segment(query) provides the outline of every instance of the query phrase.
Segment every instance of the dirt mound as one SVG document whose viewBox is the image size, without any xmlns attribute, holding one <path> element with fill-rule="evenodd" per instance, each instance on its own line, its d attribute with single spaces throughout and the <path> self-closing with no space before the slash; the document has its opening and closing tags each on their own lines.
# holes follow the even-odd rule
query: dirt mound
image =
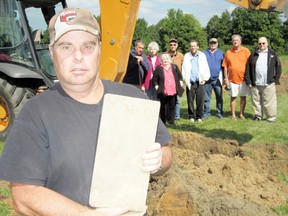
<svg viewBox="0 0 288 216">
<path fill-rule="evenodd" d="M 195 133 L 189 132 L 172 133 L 173 137 L 172 148 L 174 156 L 174 162 L 172 167 L 163 177 L 153 177 L 150 182 L 147 202 L 149 210 L 149 215 L 167 215 L 172 216 L 177 215 L 210 215 L 220 216 L 230 215 L 252 216 L 267 215 L 276 215 L 272 212 L 271 208 L 279 206 L 285 203 L 288 196 L 288 184 L 276 177 L 277 174 L 283 173 L 288 174 L 288 146 L 268 144 L 246 145 L 241 146 L 234 140 L 211 139 Z"/>
</svg>

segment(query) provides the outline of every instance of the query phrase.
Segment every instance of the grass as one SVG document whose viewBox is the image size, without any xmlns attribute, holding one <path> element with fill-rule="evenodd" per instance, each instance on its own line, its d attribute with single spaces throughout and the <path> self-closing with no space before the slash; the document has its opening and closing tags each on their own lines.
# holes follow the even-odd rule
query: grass
<svg viewBox="0 0 288 216">
<path fill-rule="evenodd" d="M 6 216 L 11 215 L 12 212 L 12 208 L 8 205 L 7 204 L 5 201 L 8 201 L 6 200 L 11 199 L 11 196 L 9 187 L 7 185 L 3 184 L 0 184 L 0 215 L 2 216 Z M 3 147 L 3 143 L 2 144 L 1 142 L 0 147 Z M 1 180 L 0 182 L 1 183 Z"/>
<path fill-rule="evenodd" d="M 224 119 L 217 119 L 215 116 L 215 96 L 212 94 L 211 110 L 211 116 L 200 123 L 192 123 L 188 120 L 187 111 L 187 104 L 185 94 L 181 100 L 181 120 L 176 122 L 176 126 L 172 126 L 167 129 L 172 132 L 178 132 L 183 131 L 196 132 L 207 137 L 233 140 L 237 140 L 240 145 L 256 143 L 265 143 L 288 144 L 288 135 L 287 131 L 288 125 L 287 119 L 288 107 L 288 89 L 285 90 L 287 91 L 277 96 L 278 106 L 277 121 L 274 123 L 270 123 L 265 121 L 257 122 L 252 121 L 253 111 L 250 98 L 247 98 L 246 115 L 246 120 L 242 120 L 232 121 L 229 104 L 229 97 L 227 93 L 224 93 Z M 4 200 L 10 197 L 9 187 L 5 185 L 0 184 L 0 216 L 10 216 L 12 211 L 11 207 L 6 204 Z M 282 206 L 275 208 L 274 211 L 279 215 L 288 215 L 288 200 L 287 203 Z M 282 64 L 282 73 L 288 75 L 288 56 L 280 57 Z M 288 183 L 288 176 L 279 173 L 278 178 Z M 4 144 L 3 142 L 0 142 L 0 154 L 1 154 Z M 288 79 L 286 79 L 282 85 L 285 84 L 288 86 Z M 237 107 L 239 107 L 239 99 L 237 102 Z"/>
<path fill-rule="evenodd" d="M 255 143 L 265 143 L 288 144 L 288 136 L 287 129 L 288 124 L 287 120 L 288 106 L 288 89 L 277 96 L 278 109 L 277 110 L 277 121 L 274 123 L 270 123 L 266 121 L 256 122 L 252 120 L 253 116 L 253 110 L 250 97 L 247 97 L 247 100 L 245 112 L 246 120 L 237 119 L 237 121 L 231 121 L 230 102 L 230 98 L 227 92 L 223 93 L 224 106 L 223 104 L 224 115 L 224 119 L 217 119 L 215 116 L 215 95 L 212 93 L 211 102 L 211 116 L 200 123 L 192 123 L 188 120 L 187 109 L 187 103 L 185 94 L 181 99 L 181 120 L 176 122 L 176 126 L 169 126 L 169 130 L 172 132 L 189 131 L 195 132 L 211 138 L 232 139 L 237 140 L 240 145 Z M 288 81 L 287 77 L 288 71 L 288 56 L 281 57 L 282 68 L 282 72 L 287 79 L 281 80 L 282 85 L 288 86 Z M 236 109 L 239 109 L 240 100 L 237 97 L 237 102 Z M 239 111 L 235 114 L 239 116 Z"/>
<path fill-rule="evenodd" d="M 176 126 L 169 126 L 169 131 L 174 132 L 187 131 L 199 133 L 207 137 L 213 138 L 230 139 L 237 140 L 240 145 L 254 143 L 270 143 L 287 144 L 288 137 L 286 113 L 288 113 L 288 99 L 287 94 L 281 95 L 277 97 L 278 103 L 278 112 L 277 121 L 273 123 L 270 123 L 266 121 L 256 122 L 252 120 L 253 116 L 253 111 L 250 98 L 248 96 L 245 113 L 246 119 L 244 120 L 236 119 L 238 120 L 232 122 L 229 102 L 230 98 L 226 92 L 224 95 L 224 119 L 219 119 L 215 117 L 215 108 L 211 106 L 211 117 L 205 119 L 200 123 L 192 123 L 188 120 L 187 111 L 187 105 L 185 95 L 181 100 L 181 106 L 183 107 L 181 110 L 181 120 L 176 122 Z M 211 105 L 215 105 L 214 95 L 212 95 L 212 101 Z M 239 97 L 236 105 L 239 107 Z M 239 117 L 239 112 L 237 114 Z"/>
</svg>

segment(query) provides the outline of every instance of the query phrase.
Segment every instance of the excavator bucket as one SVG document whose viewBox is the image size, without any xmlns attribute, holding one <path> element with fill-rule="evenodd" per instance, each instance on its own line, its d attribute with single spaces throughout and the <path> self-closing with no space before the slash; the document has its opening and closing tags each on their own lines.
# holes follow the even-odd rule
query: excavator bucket
<svg viewBox="0 0 288 216">
<path fill-rule="evenodd" d="M 121 82 L 125 75 L 132 41 L 139 8 L 140 4 L 140 0 L 99 0 L 101 15 L 100 17 L 101 39 L 100 74 L 100 77 L 103 79 L 109 80 L 117 82 Z"/>
<path fill-rule="evenodd" d="M 256 10 L 260 10 L 270 12 L 284 12 L 285 16 L 287 16 L 287 0 L 225 0 L 227 1 L 243 7 L 249 9 Z"/>
</svg>

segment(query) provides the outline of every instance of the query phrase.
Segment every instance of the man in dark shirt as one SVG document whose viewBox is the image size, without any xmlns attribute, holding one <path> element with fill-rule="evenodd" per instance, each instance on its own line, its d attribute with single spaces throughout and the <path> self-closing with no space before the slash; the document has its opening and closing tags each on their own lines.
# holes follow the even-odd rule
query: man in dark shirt
<svg viewBox="0 0 288 216">
<path fill-rule="evenodd" d="M 141 88 L 141 83 L 142 85 L 144 81 L 147 74 L 147 72 L 150 66 L 146 56 L 143 51 L 144 51 L 145 45 L 143 41 L 139 40 L 135 41 L 135 46 L 132 50 L 131 48 L 127 69 L 125 77 L 124 75 L 123 83 L 125 83 L 137 86 L 139 88 Z"/>
</svg>

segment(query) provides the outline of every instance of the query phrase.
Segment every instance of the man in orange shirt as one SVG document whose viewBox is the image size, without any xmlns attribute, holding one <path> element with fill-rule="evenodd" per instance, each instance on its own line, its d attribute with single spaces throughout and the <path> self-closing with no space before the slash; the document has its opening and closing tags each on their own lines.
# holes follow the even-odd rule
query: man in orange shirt
<svg viewBox="0 0 288 216">
<path fill-rule="evenodd" d="M 230 104 L 232 116 L 232 120 L 236 120 L 236 116 L 235 112 L 236 108 L 236 99 L 239 93 L 240 97 L 240 119 L 245 119 L 244 114 L 246 103 L 246 96 L 249 95 L 249 89 L 244 80 L 245 70 L 246 63 L 250 55 L 250 51 L 246 48 L 241 45 L 242 41 L 241 36 L 237 34 L 232 36 L 232 43 L 233 47 L 226 52 L 222 65 L 224 69 L 224 80 L 226 85 L 230 87 L 229 93 L 230 97 Z"/>
</svg>

